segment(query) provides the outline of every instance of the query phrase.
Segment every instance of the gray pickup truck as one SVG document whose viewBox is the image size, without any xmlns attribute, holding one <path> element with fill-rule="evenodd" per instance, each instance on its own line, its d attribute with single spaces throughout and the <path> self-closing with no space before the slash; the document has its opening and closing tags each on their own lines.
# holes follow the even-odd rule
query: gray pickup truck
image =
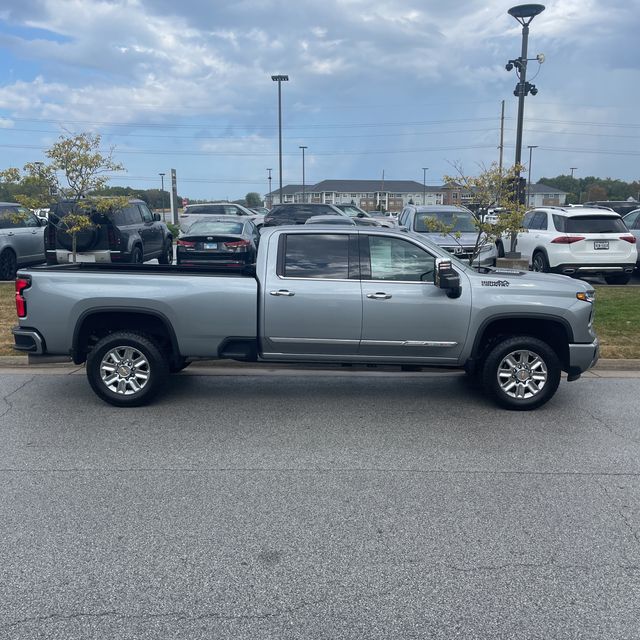
<svg viewBox="0 0 640 640">
<path fill-rule="evenodd" d="M 16 349 L 33 354 L 69 354 L 75 363 L 85 363 L 88 379 L 97 396 L 116 406 L 137 406 L 148 402 L 161 390 L 169 375 L 197 359 L 231 359 L 248 362 L 323 363 L 361 363 L 405 367 L 458 367 L 479 380 L 498 404 L 511 409 L 534 409 L 552 398 L 564 370 L 573 381 L 598 360 L 598 342 L 592 328 L 594 291 L 587 283 L 564 276 L 508 270 L 474 270 L 417 233 L 386 228 L 343 228 L 302 225 L 268 229 L 261 237 L 255 269 L 245 273 L 227 273 L 172 266 L 73 264 L 20 270 L 16 281 L 16 303 L 20 324 L 13 329 Z"/>
</svg>

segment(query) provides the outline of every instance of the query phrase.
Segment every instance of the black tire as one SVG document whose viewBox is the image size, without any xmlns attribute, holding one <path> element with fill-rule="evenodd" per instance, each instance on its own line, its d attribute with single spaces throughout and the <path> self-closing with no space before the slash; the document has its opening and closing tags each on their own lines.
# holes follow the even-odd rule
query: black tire
<svg viewBox="0 0 640 640">
<path fill-rule="evenodd" d="M 492 347 L 485 358 L 482 370 L 482 381 L 485 389 L 499 405 L 512 410 L 530 410 L 540 407 L 553 397 L 558 387 L 561 376 L 561 364 L 555 351 L 544 341 L 530 336 L 515 336 L 502 339 Z M 523 377 L 530 375 L 528 367 L 532 364 L 532 374 L 545 375 L 544 383 L 540 388 L 539 381 L 530 379 L 526 380 L 515 378 L 516 372 L 524 371 Z M 529 358 L 519 358 L 515 353 L 531 352 Z M 509 355 L 516 366 L 513 370 L 506 360 Z M 511 383 L 516 387 L 508 388 Z M 521 392 L 523 397 L 516 397 Z"/>
<path fill-rule="evenodd" d="M 0 255 L 0 280 L 15 280 L 17 269 L 17 262 L 16 255 L 12 249 L 5 249 Z"/>
<path fill-rule="evenodd" d="M 610 285 L 626 285 L 631 279 L 631 274 L 612 274 L 604 276 L 605 282 Z"/>
<path fill-rule="evenodd" d="M 162 389 L 166 383 L 169 372 L 168 358 L 151 338 L 137 332 L 119 331 L 102 338 L 88 354 L 86 368 L 88 380 L 95 393 L 106 402 L 117 407 L 134 407 L 149 403 Z M 123 368 L 129 375 L 125 377 L 115 367 L 116 362 L 124 362 Z M 141 361 L 140 357 L 144 360 L 144 364 L 140 364 L 137 369 L 126 363 Z M 118 376 L 112 380 L 107 369 L 114 366 L 113 376 Z M 140 386 L 139 390 L 134 389 L 136 385 Z M 128 354 L 127 349 L 132 350 Z"/>
<path fill-rule="evenodd" d="M 132 251 L 131 256 L 131 263 L 134 264 L 142 264 L 143 262 L 143 252 L 140 246 L 135 246 Z"/>
<path fill-rule="evenodd" d="M 532 271 L 545 273 L 549 272 L 549 264 L 544 252 L 538 251 L 533 254 L 532 261 Z"/>
<path fill-rule="evenodd" d="M 166 242 L 161 254 L 158 259 L 159 264 L 168 265 L 172 264 L 173 260 L 173 245 L 171 239 L 168 239 Z"/>
</svg>

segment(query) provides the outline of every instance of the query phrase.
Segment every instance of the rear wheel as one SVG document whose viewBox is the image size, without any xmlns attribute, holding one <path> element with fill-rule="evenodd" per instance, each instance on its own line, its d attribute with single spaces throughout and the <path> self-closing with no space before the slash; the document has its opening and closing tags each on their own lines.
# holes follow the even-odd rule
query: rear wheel
<svg viewBox="0 0 640 640">
<path fill-rule="evenodd" d="M 131 263 L 136 264 L 142 264 L 143 262 L 143 254 L 142 250 L 139 246 L 135 246 L 133 250 L 131 256 Z"/>
<path fill-rule="evenodd" d="M 561 375 L 561 365 L 557 355 L 549 345 L 541 340 L 530 336 L 517 336 L 504 339 L 492 347 L 485 359 L 482 371 L 483 386 L 501 406 L 514 410 L 530 410 L 541 406 L 551 399 L 558 387 Z"/>
<path fill-rule="evenodd" d="M 631 279 L 631 274 L 613 274 L 609 275 L 605 275 L 604 278 L 606 283 L 610 285 L 626 285 Z"/>
<path fill-rule="evenodd" d="M 14 280 L 16 276 L 17 264 L 16 254 L 10 249 L 5 249 L 0 255 L 0 280 Z"/>
<path fill-rule="evenodd" d="M 158 259 L 159 264 L 166 265 L 172 264 L 173 260 L 173 245 L 171 240 L 169 238 L 165 244 L 161 254 Z"/>
<path fill-rule="evenodd" d="M 543 252 L 537 252 L 533 254 L 532 263 L 532 270 L 536 272 L 541 272 L 545 273 L 549 271 L 549 264 L 547 259 Z"/>
<path fill-rule="evenodd" d="M 168 359 L 158 346 L 151 338 L 136 332 L 119 331 L 108 335 L 100 340 L 87 356 L 86 370 L 89 383 L 96 394 L 106 402 L 115 406 L 126 407 L 140 406 L 149 402 L 161 391 L 166 382 L 169 371 Z"/>
</svg>

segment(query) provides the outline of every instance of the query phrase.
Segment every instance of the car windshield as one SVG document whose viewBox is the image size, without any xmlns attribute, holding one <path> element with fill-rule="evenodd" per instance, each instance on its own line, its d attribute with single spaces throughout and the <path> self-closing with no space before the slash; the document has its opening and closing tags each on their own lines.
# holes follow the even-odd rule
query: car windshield
<svg viewBox="0 0 640 640">
<path fill-rule="evenodd" d="M 369 217 L 369 215 L 355 207 L 349 206 L 343 206 L 339 208 L 345 213 L 351 217 L 356 217 L 359 215 L 365 216 Z"/>
<path fill-rule="evenodd" d="M 188 228 L 185 235 L 226 234 L 242 234 L 244 225 L 243 223 L 231 222 L 212 222 L 199 222 L 195 223 Z"/>
<path fill-rule="evenodd" d="M 414 230 L 418 232 L 437 233 L 442 232 L 441 226 L 452 227 L 451 231 L 458 232 L 473 232 L 477 231 L 472 214 L 462 211 L 435 211 L 433 212 L 418 212 L 415 217 Z"/>
<path fill-rule="evenodd" d="M 213 215 L 246 215 L 242 210 L 237 207 L 232 205 L 216 204 L 209 205 L 205 204 L 201 205 L 197 205 L 189 206 L 185 209 L 184 214 Z"/>
<path fill-rule="evenodd" d="M 574 216 L 566 218 L 559 216 L 554 216 L 554 221 L 557 225 L 556 217 L 561 219 L 560 225 L 564 228 L 558 230 L 568 233 L 623 233 L 628 230 L 620 217 L 603 215 L 590 215 L 588 216 Z"/>
</svg>

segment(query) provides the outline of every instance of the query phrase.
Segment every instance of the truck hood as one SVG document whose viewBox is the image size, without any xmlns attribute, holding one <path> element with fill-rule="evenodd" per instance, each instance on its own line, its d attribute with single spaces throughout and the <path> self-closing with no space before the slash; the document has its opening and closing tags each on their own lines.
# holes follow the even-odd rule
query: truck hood
<svg viewBox="0 0 640 640">
<path fill-rule="evenodd" d="M 573 294 L 582 291 L 592 291 L 594 286 L 584 281 L 560 274 L 544 273 L 503 268 L 494 268 L 486 273 L 474 272 L 469 273 L 474 286 L 485 288 L 527 290 L 541 292 L 567 292 Z"/>
</svg>

